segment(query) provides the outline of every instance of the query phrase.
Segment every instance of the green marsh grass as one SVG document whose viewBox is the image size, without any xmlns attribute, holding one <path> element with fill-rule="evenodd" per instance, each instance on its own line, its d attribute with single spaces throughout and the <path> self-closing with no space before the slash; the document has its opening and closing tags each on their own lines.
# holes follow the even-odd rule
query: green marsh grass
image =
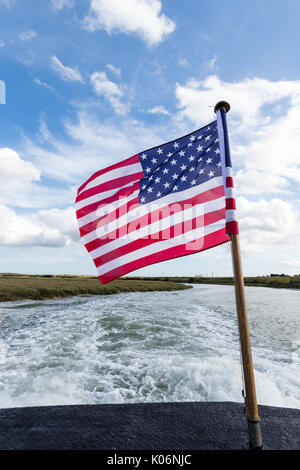
<svg viewBox="0 0 300 470">
<path fill-rule="evenodd" d="M 4 273 L 0 275 L 0 301 L 9 301 L 25 299 L 31 299 L 38 300 L 81 295 L 104 295 L 115 294 L 123 292 L 169 291 L 186 289 L 192 287 L 181 283 L 160 281 L 157 281 L 122 279 L 117 280 L 105 285 L 101 285 L 97 277 L 91 276 L 51 275 L 33 275 Z"/>
</svg>

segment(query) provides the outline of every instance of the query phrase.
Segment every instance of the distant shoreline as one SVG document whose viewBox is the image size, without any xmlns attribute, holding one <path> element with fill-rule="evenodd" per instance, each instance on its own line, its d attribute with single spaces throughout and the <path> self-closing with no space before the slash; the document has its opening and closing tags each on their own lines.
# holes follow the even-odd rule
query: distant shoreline
<svg viewBox="0 0 300 470">
<path fill-rule="evenodd" d="M 43 300 L 68 297 L 73 296 L 100 295 L 108 295 L 126 292 L 172 291 L 192 288 L 192 286 L 171 281 L 154 281 L 150 283 L 142 280 L 120 279 L 112 282 L 106 285 L 101 285 L 97 277 L 93 276 L 51 275 L 42 275 L 8 274 L 4 273 L 0 275 L 0 302 L 14 301 L 27 299 L 32 300 Z"/>
<path fill-rule="evenodd" d="M 246 286 L 277 288 L 300 289 L 300 276 L 272 275 L 270 276 L 244 277 L 244 282 Z M 122 278 L 125 280 L 129 279 L 134 280 L 154 281 L 182 283 L 199 284 L 233 285 L 234 283 L 233 277 L 204 277 L 200 276 L 184 277 L 169 276 L 165 277 L 136 277 L 135 276 Z"/>
</svg>

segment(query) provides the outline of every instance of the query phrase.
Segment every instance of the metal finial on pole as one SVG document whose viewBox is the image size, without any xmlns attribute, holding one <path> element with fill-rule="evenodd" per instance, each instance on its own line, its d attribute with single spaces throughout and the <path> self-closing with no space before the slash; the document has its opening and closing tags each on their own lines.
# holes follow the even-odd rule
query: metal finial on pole
<svg viewBox="0 0 300 470">
<path fill-rule="evenodd" d="M 228 102 L 224 101 L 220 101 L 215 105 L 214 110 L 215 111 L 213 112 L 218 113 L 216 112 L 223 108 L 227 114 L 228 111 L 229 113 L 230 108 L 230 104 Z"/>
<path fill-rule="evenodd" d="M 258 412 L 254 374 L 252 357 L 250 335 L 248 321 L 244 283 L 240 250 L 239 237 L 238 233 L 230 233 L 231 247 L 233 266 L 236 304 L 242 357 L 244 379 L 246 395 L 246 405 L 248 426 L 249 444 L 251 449 L 262 449 L 262 440 L 260 424 L 260 420 Z M 223 117 L 225 120 L 225 126 L 223 126 L 224 140 L 227 140 L 227 148 L 229 148 L 228 143 L 227 127 L 226 122 L 226 114 L 230 109 L 230 105 L 225 101 L 219 101 L 214 108 L 215 113 L 224 110 Z"/>
</svg>

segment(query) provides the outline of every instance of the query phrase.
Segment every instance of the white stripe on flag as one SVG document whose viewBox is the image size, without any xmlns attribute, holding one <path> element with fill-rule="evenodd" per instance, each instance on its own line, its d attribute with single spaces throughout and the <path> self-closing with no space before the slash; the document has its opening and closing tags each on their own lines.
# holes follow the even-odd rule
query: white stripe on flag
<svg viewBox="0 0 300 470">
<path fill-rule="evenodd" d="M 229 187 L 228 186 L 225 190 L 225 193 L 226 199 L 233 198 L 235 198 L 235 188 Z"/>
</svg>

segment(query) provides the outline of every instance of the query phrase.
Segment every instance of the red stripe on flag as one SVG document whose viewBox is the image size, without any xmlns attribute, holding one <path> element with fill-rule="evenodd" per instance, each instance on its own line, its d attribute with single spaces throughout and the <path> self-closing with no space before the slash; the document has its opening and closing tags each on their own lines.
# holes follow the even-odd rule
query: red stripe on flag
<svg viewBox="0 0 300 470">
<path fill-rule="evenodd" d="M 236 206 L 235 199 L 233 198 L 227 198 L 226 201 L 226 210 L 236 210 Z"/>
<path fill-rule="evenodd" d="M 226 222 L 226 233 L 229 234 L 239 234 L 239 230 L 238 223 L 237 221 L 229 221 L 231 222 Z"/>
<path fill-rule="evenodd" d="M 211 248 L 227 242 L 229 239 L 225 232 L 225 228 L 222 229 L 207 235 L 196 241 L 203 242 L 202 249 L 187 250 L 186 243 L 160 251 L 142 258 L 138 259 L 114 269 L 98 277 L 102 284 L 105 284 L 134 270 L 156 263 L 179 257 L 184 256 Z"/>
<path fill-rule="evenodd" d="M 116 169 L 119 168 L 134 164 L 140 162 L 139 158 L 139 154 L 138 154 L 122 161 L 105 168 L 105 169 L 98 171 L 91 176 L 78 190 L 78 194 L 93 180 L 101 175 Z"/>
<path fill-rule="evenodd" d="M 232 188 L 234 187 L 233 178 L 230 176 L 229 178 L 227 175 L 226 180 L 226 187 L 230 187 Z"/>
</svg>

